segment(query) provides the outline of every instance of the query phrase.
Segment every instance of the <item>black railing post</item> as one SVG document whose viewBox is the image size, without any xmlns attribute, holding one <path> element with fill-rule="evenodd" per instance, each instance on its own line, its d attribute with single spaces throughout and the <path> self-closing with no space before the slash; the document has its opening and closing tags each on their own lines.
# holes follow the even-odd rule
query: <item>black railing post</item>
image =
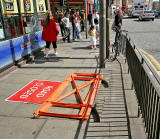
<svg viewBox="0 0 160 139">
<path fill-rule="evenodd" d="M 127 39 L 126 42 L 125 50 L 124 51 L 128 65 L 128 74 L 129 72 L 132 78 L 132 83 L 131 87 L 133 90 L 133 86 L 134 88 L 136 93 L 138 104 L 138 118 L 142 113 L 142 117 L 146 128 L 147 135 L 147 139 L 160 139 L 160 79 L 156 72 L 142 53 L 139 49 L 137 49 L 135 45 L 130 43 L 130 38 L 127 36 L 123 37 L 120 38 L 122 39 L 121 46 L 121 50 L 123 53 L 123 48 L 125 44 L 124 39 Z"/>
</svg>

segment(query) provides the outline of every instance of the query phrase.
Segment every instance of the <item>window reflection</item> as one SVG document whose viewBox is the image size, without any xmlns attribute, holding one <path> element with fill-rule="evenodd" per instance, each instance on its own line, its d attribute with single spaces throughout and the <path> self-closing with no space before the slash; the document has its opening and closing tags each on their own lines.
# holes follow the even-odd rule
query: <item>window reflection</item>
<svg viewBox="0 0 160 139">
<path fill-rule="evenodd" d="M 22 29 L 20 25 L 20 20 L 19 16 L 15 15 L 15 16 L 6 17 L 2 18 L 4 19 L 4 26 L 5 30 L 6 38 L 15 38 L 13 37 L 19 36 L 23 34 L 22 31 Z"/>
<path fill-rule="evenodd" d="M 2 17 L 0 14 L 0 39 L 4 39 L 5 38 L 3 26 Z"/>
</svg>

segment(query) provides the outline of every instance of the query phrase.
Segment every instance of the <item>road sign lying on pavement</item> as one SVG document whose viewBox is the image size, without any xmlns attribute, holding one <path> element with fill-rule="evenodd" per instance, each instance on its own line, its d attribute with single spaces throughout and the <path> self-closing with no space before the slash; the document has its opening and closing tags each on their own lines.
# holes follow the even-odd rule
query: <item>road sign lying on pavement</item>
<svg viewBox="0 0 160 139">
<path fill-rule="evenodd" d="M 6 101 L 16 101 L 20 102 L 37 103 L 43 103 L 57 88 L 61 83 L 61 82 L 44 81 L 38 80 L 34 80 L 32 81 L 25 86 L 20 90 L 11 96 L 6 99 Z"/>
<path fill-rule="evenodd" d="M 36 110 L 34 114 L 34 118 L 37 118 L 42 115 L 45 116 L 63 117 L 68 118 L 80 119 L 84 121 L 84 120 L 88 120 L 91 112 L 94 101 L 98 91 L 98 89 L 100 86 L 103 75 L 99 74 L 83 73 L 73 73 L 69 75 L 62 83 L 41 106 Z M 79 109 L 79 113 L 77 114 L 73 114 L 55 113 L 49 112 L 50 109 L 54 107 L 68 108 Z M 75 94 L 77 97 L 79 101 L 80 102 L 76 104 L 74 103 L 60 103 L 60 101 L 62 101 L 66 98 L 72 95 Z M 87 94 L 86 95 L 85 99 L 82 98 L 83 93 L 82 95 L 80 92 L 82 89 L 87 87 L 88 86 L 89 86 L 89 90 Z M 63 93 L 70 84 L 72 84 L 74 88 L 74 89 L 68 92 L 64 93 Z M 77 81 L 85 81 L 85 83 L 80 85 L 81 86 L 77 86 Z"/>
</svg>

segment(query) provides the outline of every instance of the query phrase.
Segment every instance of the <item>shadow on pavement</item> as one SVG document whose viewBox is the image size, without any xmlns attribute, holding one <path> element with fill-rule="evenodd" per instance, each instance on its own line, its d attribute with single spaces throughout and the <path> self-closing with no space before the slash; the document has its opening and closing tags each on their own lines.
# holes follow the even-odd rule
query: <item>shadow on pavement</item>
<svg viewBox="0 0 160 139">
<path fill-rule="evenodd" d="M 67 67 L 63 66 L 65 67 L 61 67 L 55 66 L 57 67 L 52 66 L 48 66 L 44 67 L 45 66 L 42 67 L 31 66 L 27 67 L 19 67 L 22 69 L 35 69 L 33 68 L 38 69 L 42 68 L 43 70 L 43 68 L 54 69 L 94 69 L 97 67 L 87 67 L 83 66 L 79 67 L 75 67 L 71 66 L 72 67 Z"/>
<path fill-rule="evenodd" d="M 109 137 L 114 138 L 123 138 L 132 139 L 131 135 L 130 122 L 129 118 L 127 105 L 126 101 L 125 90 L 123 81 L 122 68 L 120 62 L 117 60 L 120 65 L 120 72 L 118 75 L 115 70 L 110 71 L 112 75 L 111 74 L 111 78 L 109 82 L 109 87 L 108 89 L 104 88 L 101 88 L 96 98 L 97 104 L 97 110 L 99 110 L 100 119 L 100 123 L 94 122 L 94 120 L 93 116 L 90 116 L 89 120 L 85 122 L 87 122 L 84 130 L 83 139 L 90 138 L 105 138 Z M 83 124 L 80 120 L 76 131 L 74 139 L 78 139 L 80 137 L 80 133 Z M 118 79 L 119 81 L 121 77 L 122 82 L 117 82 Z M 102 102 L 102 98 L 104 98 L 104 102 Z M 97 98 L 101 98 L 101 100 L 99 99 Z"/>
<path fill-rule="evenodd" d="M 85 46 L 81 47 L 72 47 L 72 49 L 86 49 L 91 50 L 91 45 L 87 46 L 83 47 Z"/>
</svg>

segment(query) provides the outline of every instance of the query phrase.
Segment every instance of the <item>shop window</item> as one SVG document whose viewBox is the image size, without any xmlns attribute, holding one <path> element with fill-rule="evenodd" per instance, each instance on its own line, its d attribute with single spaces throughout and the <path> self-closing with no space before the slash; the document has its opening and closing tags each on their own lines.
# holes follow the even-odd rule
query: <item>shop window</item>
<svg viewBox="0 0 160 139">
<path fill-rule="evenodd" d="M 23 34 L 22 32 L 23 32 L 21 27 L 20 24 L 20 20 L 19 16 L 8 16 L 10 17 L 5 17 L 3 18 L 4 22 L 4 25 L 6 38 L 13 38 L 19 36 Z"/>
<path fill-rule="evenodd" d="M 3 27 L 2 16 L 0 16 L 0 39 L 4 39 L 5 38 L 4 31 Z"/>
<path fill-rule="evenodd" d="M 32 15 L 30 16 L 24 16 L 23 19 L 23 24 L 25 32 L 25 33 L 29 33 L 32 32 L 32 27 L 33 25 L 31 21 L 33 17 Z"/>
<path fill-rule="evenodd" d="M 42 30 L 41 23 L 41 16 L 39 16 L 37 20 L 35 19 L 34 15 L 30 15 L 32 16 L 24 16 L 23 19 L 23 25 L 25 29 L 25 33 L 29 33 L 38 31 Z"/>
<path fill-rule="evenodd" d="M 38 17 L 38 26 L 37 31 L 41 31 L 42 29 L 41 22 L 42 18 L 43 20 L 44 14 L 40 14 Z"/>
</svg>

